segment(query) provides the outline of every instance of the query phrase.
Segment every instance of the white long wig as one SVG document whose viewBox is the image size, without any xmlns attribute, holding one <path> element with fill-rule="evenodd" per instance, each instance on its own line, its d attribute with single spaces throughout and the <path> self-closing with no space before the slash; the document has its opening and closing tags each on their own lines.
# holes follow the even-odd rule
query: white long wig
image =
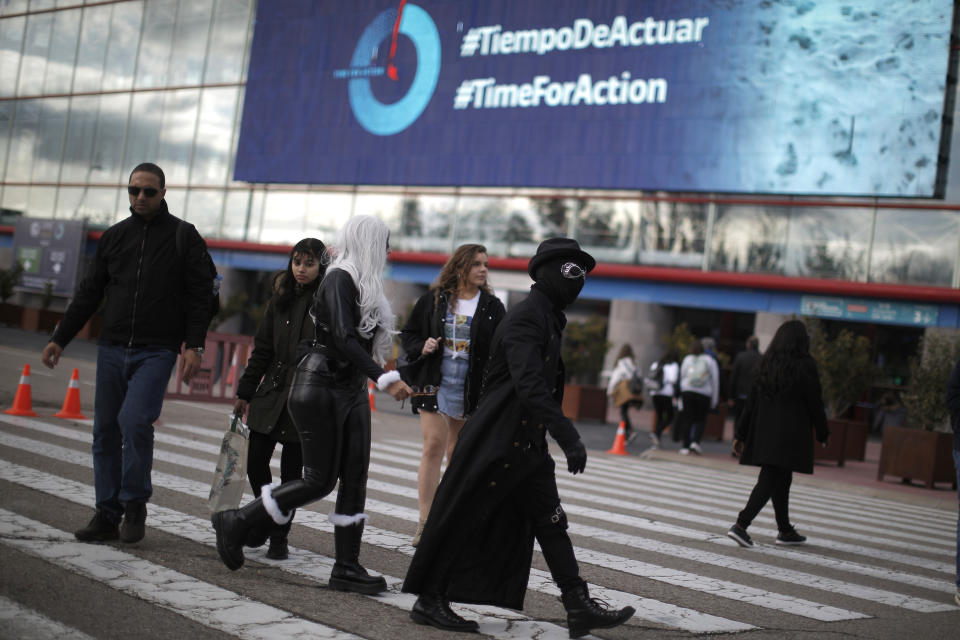
<svg viewBox="0 0 960 640">
<path fill-rule="evenodd" d="M 386 263 L 389 229 L 383 221 L 376 217 L 361 215 L 350 218 L 342 228 L 333 249 L 334 258 L 327 269 L 327 273 L 335 269 L 343 270 L 350 275 L 359 292 L 360 321 L 356 329 L 362 338 L 373 338 L 372 356 L 382 365 L 392 354 L 392 342 L 395 332 L 395 318 L 383 290 L 383 273 Z"/>
</svg>

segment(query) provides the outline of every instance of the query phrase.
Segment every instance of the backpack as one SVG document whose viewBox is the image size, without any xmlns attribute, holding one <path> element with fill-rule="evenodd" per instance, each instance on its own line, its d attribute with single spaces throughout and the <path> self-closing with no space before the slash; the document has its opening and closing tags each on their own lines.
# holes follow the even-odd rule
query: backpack
<svg viewBox="0 0 960 640">
<path fill-rule="evenodd" d="M 219 291 L 222 280 L 208 251 L 204 247 L 204 259 L 208 267 L 212 281 L 212 289 L 209 307 L 209 316 L 207 322 L 207 327 L 220 310 L 220 300 Z M 176 254 L 180 260 L 184 256 L 183 249 L 184 243 L 186 242 L 185 237 L 189 223 L 179 220 L 175 238 L 176 250 Z"/>
<path fill-rule="evenodd" d="M 708 386 L 711 381 L 710 369 L 706 359 L 709 356 L 699 355 L 694 357 L 690 368 L 688 369 L 684 386 L 702 388 Z"/>
<path fill-rule="evenodd" d="M 654 370 L 651 376 L 647 377 L 645 381 L 648 393 L 652 394 L 660 391 L 663 386 L 663 381 L 664 373 L 662 364 L 658 361 L 654 366 Z"/>
</svg>

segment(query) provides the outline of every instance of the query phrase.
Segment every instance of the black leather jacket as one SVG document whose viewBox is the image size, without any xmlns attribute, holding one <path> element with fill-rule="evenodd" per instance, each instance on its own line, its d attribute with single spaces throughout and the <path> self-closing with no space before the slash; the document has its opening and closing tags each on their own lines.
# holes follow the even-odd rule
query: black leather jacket
<svg viewBox="0 0 960 640">
<path fill-rule="evenodd" d="M 95 255 L 51 341 L 65 347 L 104 301 L 100 342 L 131 347 L 160 347 L 179 351 L 182 342 L 189 348 L 204 346 L 209 317 L 212 283 L 206 257 L 206 244 L 193 225 L 188 225 L 181 256 L 176 249 L 176 232 L 181 219 L 170 214 L 164 200 L 159 211 L 149 222 L 131 210 L 131 215 L 107 229 L 98 242 Z"/>
<path fill-rule="evenodd" d="M 371 357 L 373 338 L 361 338 L 357 330 L 360 311 L 357 303 L 359 292 L 350 275 L 341 269 L 331 269 L 324 277 L 315 295 L 311 311 L 316 327 L 316 342 L 323 346 L 326 357 L 326 378 L 336 387 L 353 390 L 364 389 L 368 378 L 376 382 L 385 370 Z"/>
<path fill-rule="evenodd" d="M 401 346 L 408 364 L 400 368 L 401 375 L 409 385 L 422 389 L 425 385 L 440 386 L 443 349 L 426 356 L 420 354 L 427 338 L 443 336 L 445 317 L 449 299 L 444 291 L 436 299 L 433 289 L 419 298 L 401 333 Z M 496 296 L 481 291 L 477 307 L 470 328 L 470 355 L 464 393 L 464 411 L 467 416 L 476 408 L 480 395 L 483 370 L 489 355 L 493 334 L 505 314 L 504 306 Z"/>
</svg>

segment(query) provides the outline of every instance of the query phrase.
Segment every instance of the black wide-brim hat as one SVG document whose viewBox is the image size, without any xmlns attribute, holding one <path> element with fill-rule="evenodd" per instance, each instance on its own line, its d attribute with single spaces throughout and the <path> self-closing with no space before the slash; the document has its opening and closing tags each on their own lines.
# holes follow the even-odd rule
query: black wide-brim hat
<svg viewBox="0 0 960 640">
<path fill-rule="evenodd" d="M 537 268 L 543 263 L 556 258 L 566 258 L 582 267 L 586 272 L 590 272 L 596 265 L 596 261 L 592 256 L 581 249 L 577 241 L 570 238 L 559 237 L 546 239 L 538 246 L 536 254 L 532 257 L 528 265 L 528 273 L 533 279 Z"/>
</svg>

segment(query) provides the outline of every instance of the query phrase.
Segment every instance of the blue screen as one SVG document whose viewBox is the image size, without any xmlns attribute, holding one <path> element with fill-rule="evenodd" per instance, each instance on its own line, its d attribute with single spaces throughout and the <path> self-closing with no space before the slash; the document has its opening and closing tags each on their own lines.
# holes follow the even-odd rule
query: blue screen
<svg viewBox="0 0 960 640">
<path fill-rule="evenodd" d="M 355 1 L 277 0 L 258 4 L 235 172 L 237 180 L 276 183 L 587 188 L 713 192 L 932 197 L 936 186 L 953 6 L 949 0 L 752 2 L 511 0 L 429 1 Z"/>
</svg>

